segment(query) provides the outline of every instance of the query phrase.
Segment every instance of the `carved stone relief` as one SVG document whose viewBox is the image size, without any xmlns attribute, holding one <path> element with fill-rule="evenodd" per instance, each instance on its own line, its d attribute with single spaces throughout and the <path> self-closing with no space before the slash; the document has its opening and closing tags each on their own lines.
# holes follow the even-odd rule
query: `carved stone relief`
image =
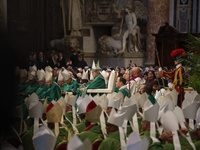
<svg viewBox="0 0 200 150">
<path fill-rule="evenodd" d="M 114 0 L 85 0 L 84 7 L 84 14 L 83 12 L 84 22 L 86 24 L 97 24 L 101 25 L 106 24 L 112 24 L 118 20 L 115 13 L 112 10 L 112 5 Z"/>
</svg>

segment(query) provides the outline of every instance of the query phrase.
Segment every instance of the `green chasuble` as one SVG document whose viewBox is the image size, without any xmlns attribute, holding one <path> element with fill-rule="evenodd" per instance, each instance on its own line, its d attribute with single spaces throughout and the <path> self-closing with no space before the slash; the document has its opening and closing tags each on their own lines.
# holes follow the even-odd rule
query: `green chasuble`
<svg viewBox="0 0 200 150">
<path fill-rule="evenodd" d="M 200 141 L 198 141 L 194 143 L 196 148 L 196 150 L 199 148 L 200 148 Z"/>
<path fill-rule="evenodd" d="M 190 145 L 188 141 L 185 137 L 179 136 L 180 143 L 181 147 L 181 150 L 193 150 L 192 146 Z M 174 150 L 174 147 L 173 148 Z"/>
<path fill-rule="evenodd" d="M 126 137 L 128 137 L 133 131 L 131 127 L 132 126 L 127 126 L 127 132 Z"/>
<path fill-rule="evenodd" d="M 99 139 L 103 139 L 103 134 L 102 134 L 100 125 L 96 124 L 97 125 L 93 125 L 90 129 L 86 131 L 82 131 L 82 132 L 78 134 L 78 138 L 79 137 L 81 141 L 86 141 L 84 140 L 88 138 L 91 142 L 92 144 L 95 140 Z"/>
<path fill-rule="evenodd" d="M 152 102 L 150 103 L 155 104 L 156 103 L 156 99 L 151 95 L 148 94 L 148 99 Z"/>
<path fill-rule="evenodd" d="M 94 79 L 91 84 L 88 84 L 90 85 L 86 88 L 84 90 L 82 94 L 83 98 L 84 97 L 87 91 L 87 89 L 105 89 L 106 88 L 105 81 L 104 77 L 100 74 L 102 73 L 98 73 L 94 78 Z M 97 93 L 92 93 L 93 94 L 91 94 L 93 98 Z"/>
<path fill-rule="evenodd" d="M 65 85 L 64 84 L 60 86 L 61 90 L 64 91 Z"/>
<path fill-rule="evenodd" d="M 76 127 L 78 130 L 80 134 L 86 127 L 85 124 L 85 119 L 82 119 L 80 123 L 76 124 Z"/>
<path fill-rule="evenodd" d="M 21 105 L 24 99 L 24 96 L 23 98 L 21 94 L 25 93 L 25 91 L 29 84 L 28 80 L 27 82 L 23 83 L 16 83 L 18 84 L 14 87 L 16 88 L 15 91 L 16 89 L 15 95 L 16 93 L 16 100 L 14 104 L 16 106 Z"/>
<path fill-rule="evenodd" d="M 118 93 L 119 89 L 117 88 L 116 87 L 116 83 L 114 87 L 114 92 Z"/>
<path fill-rule="evenodd" d="M 71 80 L 73 81 L 69 84 L 64 84 L 63 91 L 70 92 L 72 92 L 71 89 L 74 89 L 76 92 L 78 87 L 79 87 L 78 83 L 74 80 Z"/>
<path fill-rule="evenodd" d="M 158 143 L 154 143 L 150 145 L 149 146 L 149 150 L 174 150 L 174 146 L 173 141 L 168 142 L 170 143 L 162 142 Z M 180 146 L 181 144 L 181 150 L 193 150 L 192 146 L 191 146 L 185 137 L 179 136 Z M 197 150 L 198 150 L 199 147 L 196 147 L 196 149 Z M 196 146 L 196 143 L 195 145 Z"/>
<path fill-rule="evenodd" d="M 29 84 L 24 92 L 24 94 L 26 94 L 30 95 L 34 92 L 36 92 L 36 91 L 39 87 L 40 86 L 38 81 L 35 81 L 37 82 L 31 85 Z"/>
<path fill-rule="evenodd" d="M 19 92 L 21 92 L 26 91 L 24 90 L 28 87 L 29 83 L 27 80 L 25 83 L 18 83 L 16 91 Z"/>
<path fill-rule="evenodd" d="M 44 98 L 45 92 L 47 91 L 48 87 L 45 83 L 44 85 L 39 87 L 35 93 L 38 95 L 39 99 L 39 100 L 43 98 Z"/>
<path fill-rule="evenodd" d="M 61 96 L 61 90 L 59 86 L 58 87 L 57 83 L 53 82 L 52 83 L 50 87 L 49 86 L 46 92 L 45 93 L 43 98 L 47 98 L 47 104 L 48 104 L 53 100 L 58 100 Z"/>
<path fill-rule="evenodd" d="M 73 116 L 72 111 L 67 111 L 65 114 L 65 116 L 69 119 L 72 124 L 73 122 Z M 77 114 L 76 117 L 76 122 L 79 123 L 79 120 Z M 65 119 L 64 122 L 65 124 Z M 67 119 L 66 121 L 68 122 Z"/>
<path fill-rule="evenodd" d="M 127 97 L 129 97 L 129 92 L 127 88 L 122 88 L 124 89 L 119 89 L 118 93 L 119 92 L 121 92 L 123 94 L 124 98 Z"/>
<path fill-rule="evenodd" d="M 73 122 L 73 116 L 72 111 L 67 111 L 65 114 L 66 117 L 72 122 Z"/>
<path fill-rule="evenodd" d="M 27 131 L 22 137 L 22 142 L 24 150 L 33 150 L 34 148 L 32 139 L 33 135 L 33 125 L 30 129 L 30 130 Z"/>
<path fill-rule="evenodd" d="M 195 139 L 194 136 L 198 136 L 193 134 L 195 134 L 195 132 L 194 131 L 190 131 L 189 133 L 191 137 L 192 142 L 195 144 L 196 149 L 200 148 L 200 140 Z M 198 129 L 197 128 L 197 130 L 198 130 Z"/>
<path fill-rule="evenodd" d="M 150 136 L 150 130 L 148 130 L 146 131 L 141 133 L 140 136 L 142 138 L 147 137 L 147 138 L 149 142 L 149 147 L 153 142 Z M 156 130 L 156 138 L 158 139 L 160 135 L 159 134 Z"/>
<path fill-rule="evenodd" d="M 112 132 L 108 134 L 107 138 L 103 140 L 98 149 L 99 150 L 115 150 L 119 149 L 121 145 L 120 140 L 120 138 L 119 131 L 114 131 L 116 132 Z"/>
<path fill-rule="evenodd" d="M 56 140 L 55 149 L 58 145 L 59 144 L 64 141 L 67 141 L 68 135 L 68 131 L 65 131 L 67 130 L 63 127 L 59 127 L 59 134 Z M 53 128 L 53 131 L 55 134 L 54 130 Z M 73 134 L 72 133 L 72 135 L 73 135 Z"/>
<path fill-rule="evenodd" d="M 153 141 L 152 140 L 150 136 L 150 130 L 148 130 L 146 131 L 141 133 L 140 136 L 142 138 L 148 137 L 147 138 L 149 142 L 149 145 L 151 145 Z"/>
<path fill-rule="evenodd" d="M 81 91 L 77 89 L 77 97 L 80 97 L 82 93 Z M 84 89 L 85 87 L 83 84 L 79 86 L 79 89 Z M 85 83 L 86 86 L 88 87 L 90 84 L 90 82 Z"/>
</svg>

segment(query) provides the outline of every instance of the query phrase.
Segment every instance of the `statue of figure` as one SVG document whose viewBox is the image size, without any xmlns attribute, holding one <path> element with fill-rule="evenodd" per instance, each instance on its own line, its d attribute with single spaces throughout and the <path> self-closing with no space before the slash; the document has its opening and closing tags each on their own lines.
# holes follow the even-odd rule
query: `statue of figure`
<svg viewBox="0 0 200 150">
<path fill-rule="evenodd" d="M 117 55 L 122 53 L 121 48 L 121 40 L 116 40 L 112 37 L 108 36 L 103 36 L 99 38 L 98 43 L 97 51 L 103 54 L 105 54 L 111 56 L 117 56 Z"/>
<path fill-rule="evenodd" d="M 125 19 L 125 24 L 126 22 L 127 29 L 124 33 L 123 35 L 122 48 L 122 52 L 125 52 L 128 45 L 128 47 L 127 52 L 134 52 L 132 51 L 138 52 L 141 48 L 141 39 L 140 28 L 137 24 L 137 20 L 138 18 L 142 19 L 146 19 L 147 17 L 147 10 L 144 5 L 140 2 L 139 1 L 135 1 L 134 4 L 135 11 L 133 11 L 132 4 L 129 0 L 126 4 L 126 9 L 121 9 L 120 11 L 116 9 L 116 5 L 113 5 L 114 9 L 114 11 L 118 13 L 118 17 L 121 18 L 122 18 L 122 20 L 120 28 L 120 32 L 119 36 L 121 35 L 122 31 L 123 20 Z M 125 11 L 125 13 L 128 13 L 124 16 L 120 14 L 123 14 L 120 12 Z M 128 43 L 127 41 L 128 38 Z"/>
<path fill-rule="evenodd" d="M 71 34 L 69 35 L 74 36 L 79 36 L 80 38 L 81 34 L 80 31 L 82 28 L 82 15 L 81 8 L 83 4 L 83 0 L 69 0 L 69 15 L 68 26 L 70 31 L 71 29 Z"/>
</svg>

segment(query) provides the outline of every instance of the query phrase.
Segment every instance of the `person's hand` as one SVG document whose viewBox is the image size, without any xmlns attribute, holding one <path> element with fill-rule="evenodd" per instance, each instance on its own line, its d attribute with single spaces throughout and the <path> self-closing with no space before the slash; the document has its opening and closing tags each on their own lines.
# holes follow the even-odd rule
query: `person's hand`
<svg viewBox="0 0 200 150">
<path fill-rule="evenodd" d="M 160 135 L 159 139 L 163 141 L 172 141 L 173 140 L 173 136 L 171 132 L 166 130 Z"/>
<path fill-rule="evenodd" d="M 79 92 L 83 92 L 83 88 L 79 90 L 81 91 Z"/>
<path fill-rule="evenodd" d="M 181 128 L 180 131 L 182 133 L 186 136 L 186 135 L 188 132 L 189 131 L 185 128 Z"/>
<path fill-rule="evenodd" d="M 159 69 L 159 72 L 162 72 L 162 67 L 159 67 L 158 71 Z"/>
<path fill-rule="evenodd" d="M 63 95 L 66 95 L 66 92 L 65 91 L 61 91 L 62 96 Z"/>
<path fill-rule="evenodd" d="M 45 100 L 45 98 L 42 98 L 41 101 L 44 102 Z"/>
</svg>

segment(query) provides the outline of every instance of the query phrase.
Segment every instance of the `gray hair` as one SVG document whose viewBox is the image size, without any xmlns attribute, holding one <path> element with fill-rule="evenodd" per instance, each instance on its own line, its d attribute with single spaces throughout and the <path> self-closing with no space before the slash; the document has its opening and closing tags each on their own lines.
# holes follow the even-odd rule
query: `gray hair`
<svg viewBox="0 0 200 150">
<path fill-rule="evenodd" d="M 130 69 L 129 72 L 130 76 L 134 77 L 133 76 L 133 71 L 134 73 L 133 69 Z"/>
</svg>

